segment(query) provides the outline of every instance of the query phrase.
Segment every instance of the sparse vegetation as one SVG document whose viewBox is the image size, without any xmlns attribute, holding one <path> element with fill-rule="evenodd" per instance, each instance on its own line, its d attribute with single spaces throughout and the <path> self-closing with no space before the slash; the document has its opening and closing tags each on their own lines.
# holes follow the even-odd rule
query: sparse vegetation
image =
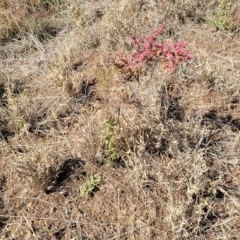
<svg viewBox="0 0 240 240">
<path fill-rule="evenodd" d="M 125 76 L 125 78 L 129 79 L 138 77 L 142 68 L 143 68 L 143 64 L 146 64 L 150 62 L 155 62 L 159 60 L 163 62 L 163 67 L 170 69 L 171 73 L 176 69 L 178 62 L 190 60 L 192 57 L 190 52 L 186 51 L 185 48 L 187 44 L 186 42 L 179 42 L 171 44 L 169 43 L 163 43 L 156 42 L 157 37 L 163 33 L 165 29 L 165 25 L 163 25 L 149 36 L 147 36 L 142 39 L 138 37 L 131 35 L 131 38 L 135 46 L 135 50 L 131 56 L 132 57 L 126 57 L 124 53 L 120 54 L 119 59 L 112 60 L 113 65 L 122 70 Z"/>
<path fill-rule="evenodd" d="M 81 188 L 81 195 L 82 197 L 91 195 L 96 189 L 100 183 L 101 183 L 102 179 L 101 175 L 97 174 L 93 174 L 95 175 L 91 176 L 89 180 L 85 183 L 83 185 Z"/>
<path fill-rule="evenodd" d="M 240 81 L 240 39 L 239 0 L 179 0 L 171 1 L 137 0 L 133 1 L 33 0 L 1 0 L 0 5 L 0 203 L 0 239 L 42 239 L 46 240 L 89 239 L 214 240 L 239 239 L 240 226 L 240 141 Z M 170 71 L 163 70 L 164 63 Z M 164 22 L 166 27 L 160 27 Z"/>
<path fill-rule="evenodd" d="M 233 31 L 236 27 L 233 22 L 232 22 L 230 17 L 231 13 L 232 4 L 231 0 L 219 0 L 219 6 L 217 16 L 213 21 L 213 23 L 217 30 L 228 30 Z"/>
<path fill-rule="evenodd" d="M 104 158 L 107 165 L 107 166 L 112 167 L 114 166 L 116 162 L 120 159 L 120 155 L 118 154 L 116 140 L 114 129 L 116 122 L 115 124 L 115 119 L 112 117 L 110 117 L 107 122 L 106 127 L 106 133 L 103 139 L 104 144 L 103 149 L 104 147 Z"/>
</svg>

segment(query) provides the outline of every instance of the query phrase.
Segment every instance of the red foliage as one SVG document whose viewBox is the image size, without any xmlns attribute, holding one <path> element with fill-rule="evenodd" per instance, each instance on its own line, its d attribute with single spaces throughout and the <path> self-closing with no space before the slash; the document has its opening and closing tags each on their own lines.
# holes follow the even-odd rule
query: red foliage
<svg viewBox="0 0 240 240">
<path fill-rule="evenodd" d="M 148 63 L 152 61 L 161 60 L 163 63 L 163 67 L 168 69 L 172 72 L 174 71 L 179 63 L 183 61 L 186 61 L 192 58 L 191 53 L 185 49 L 188 43 L 182 41 L 174 43 L 160 43 L 155 40 L 159 35 L 163 33 L 165 29 L 165 25 L 163 25 L 149 36 L 142 38 L 137 37 L 132 35 L 130 36 L 134 44 L 135 50 L 131 56 L 127 56 L 122 52 L 116 60 L 112 60 L 112 64 L 118 68 L 119 68 L 124 72 L 125 78 L 133 78 L 137 76 L 140 72 L 143 66 L 143 64 Z"/>
</svg>

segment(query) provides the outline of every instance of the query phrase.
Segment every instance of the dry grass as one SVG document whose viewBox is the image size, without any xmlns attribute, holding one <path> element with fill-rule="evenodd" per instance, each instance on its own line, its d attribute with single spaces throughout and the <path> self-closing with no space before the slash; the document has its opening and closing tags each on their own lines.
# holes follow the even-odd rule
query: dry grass
<svg viewBox="0 0 240 240">
<path fill-rule="evenodd" d="M 234 24 L 234 28 L 217 31 L 213 21 L 219 12 L 220 1 L 181 0 L 171 1 L 130 1 L 32 0 L 5 0 L 0 3 L 0 146 L 1 151 L 0 174 L 0 239 L 177 239 L 212 239 L 237 240 L 240 233 L 239 183 L 240 179 L 240 97 L 240 70 L 239 1 L 229 0 L 232 9 L 224 15 Z M 129 35 L 146 36 L 158 28 L 164 21 L 167 29 L 157 40 L 162 41 L 187 41 L 189 49 L 194 57 L 191 61 L 181 64 L 173 74 L 163 70 L 159 61 L 145 68 L 139 76 L 139 81 L 125 81 L 122 73 L 109 64 L 109 59 L 116 57 L 122 52 L 131 52 L 133 48 Z M 81 196 L 81 187 L 95 174 L 101 175 L 101 182 L 89 196 Z"/>
</svg>

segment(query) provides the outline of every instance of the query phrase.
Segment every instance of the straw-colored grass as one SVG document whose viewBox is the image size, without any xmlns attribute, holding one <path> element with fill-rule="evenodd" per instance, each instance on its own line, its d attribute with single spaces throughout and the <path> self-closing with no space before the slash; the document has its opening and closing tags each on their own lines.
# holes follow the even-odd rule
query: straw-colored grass
<svg viewBox="0 0 240 240">
<path fill-rule="evenodd" d="M 3 0 L 0 4 L 0 150 L 0 239 L 162 239 L 227 240 L 238 239 L 240 228 L 239 184 L 240 180 L 240 96 L 240 70 L 239 1 L 231 0 L 212 1 L 188 0 L 164 1 L 122 0 L 116 1 L 46 0 Z M 132 56 L 134 49 L 130 34 L 144 38 L 158 29 L 164 22 L 167 28 L 155 41 L 162 43 L 173 43 L 184 41 L 188 43 L 186 49 L 192 53 L 192 59 L 180 62 L 173 73 L 164 68 L 161 59 L 151 59 L 150 64 L 143 64 L 134 78 L 126 79 L 124 72 L 114 66 L 112 59 L 118 59 L 121 53 Z M 86 194 L 80 193 L 85 185 L 90 182 Z M 93 176 L 100 176 L 101 180 L 94 182 Z"/>
</svg>

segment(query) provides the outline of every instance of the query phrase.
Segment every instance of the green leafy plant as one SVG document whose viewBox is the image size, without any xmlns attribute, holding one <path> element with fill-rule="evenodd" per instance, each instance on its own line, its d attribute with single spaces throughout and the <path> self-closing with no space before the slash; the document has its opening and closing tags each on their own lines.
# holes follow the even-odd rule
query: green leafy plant
<svg viewBox="0 0 240 240">
<path fill-rule="evenodd" d="M 215 26 L 216 30 L 229 30 L 231 31 L 235 29 L 235 27 L 234 23 L 230 20 L 229 16 L 231 11 L 232 5 L 231 1 L 227 0 L 219 0 L 219 8 L 217 18 L 213 19 L 213 25 Z"/>
<path fill-rule="evenodd" d="M 104 158 L 108 166 L 113 167 L 117 160 L 118 161 L 120 159 L 120 155 L 118 153 L 116 146 L 116 142 L 114 129 L 115 125 L 115 119 L 112 117 L 110 117 L 107 122 L 106 126 L 107 130 L 106 134 L 103 139 L 104 143 L 104 150 L 105 148 L 104 154 Z"/>
<path fill-rule="evenodd" d="M 94 174 L 94 175 L 90 177 L 90 178 L 86 183 L 82 185 L 81 190 L 81 195 L 82 197 L 91 195 L 96 189 L 99 184 L 100 184 L 102 180 L 102 176 L 99 174 Z"/>
</svg>

